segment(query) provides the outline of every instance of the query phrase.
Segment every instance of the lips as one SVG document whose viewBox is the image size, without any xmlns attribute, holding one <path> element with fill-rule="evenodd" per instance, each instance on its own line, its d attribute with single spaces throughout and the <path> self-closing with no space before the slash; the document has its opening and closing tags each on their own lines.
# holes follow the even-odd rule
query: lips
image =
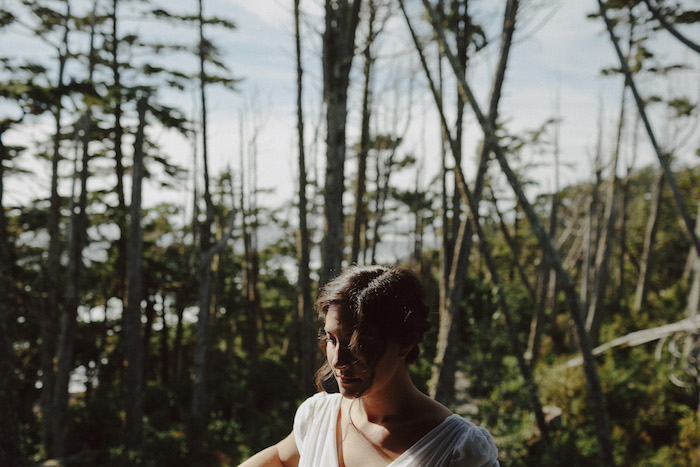
<svg viewBox="0 0 700 467">
<path fill-rule="evenodd" d="M 337 375 L 336 377 L 340 384 L 344 385 L 348 385 L 360 382 L 361 378 L 356 377 L 352 377 L 340 375 Z"/>
</svg>

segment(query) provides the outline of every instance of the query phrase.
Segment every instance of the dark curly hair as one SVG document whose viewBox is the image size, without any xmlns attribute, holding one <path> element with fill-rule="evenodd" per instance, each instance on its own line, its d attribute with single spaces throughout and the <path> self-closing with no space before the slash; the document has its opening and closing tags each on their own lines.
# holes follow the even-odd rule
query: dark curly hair
<svg viewBox="0 0 700 467">
<path fill-rule="evenodd" d="M 391 341 L 404 347 L 414 345 L 405 358 L 408 363 L 412 363 L 418 358 L 419 352 L 418 344 L 422 341 L 424 334 L 431 326 L 428 320 L 428 308 L 423 299 L 423 288 L 420 280 L 414 272 L 408 269 L 396 266 L 360 266 L 354 265 L 347 268 L 338 276 L 326 284 L 321 290 L 315 305 L 320 320 L 323 324 L 330 306 L 338 305 L 345 318 L 353 325 L 348 348 L 354 356 L 366 363 L 372 373 L 369 384 L 374 376 L 374 369 Z M 333 379 L 332 370 L 326 360 L 316 374 L 316 387 L 320 390 L 324 390 L 324 382 Z M 319 332 L 319 346 L 325 354 L 323 326 Z"/>
</svg>

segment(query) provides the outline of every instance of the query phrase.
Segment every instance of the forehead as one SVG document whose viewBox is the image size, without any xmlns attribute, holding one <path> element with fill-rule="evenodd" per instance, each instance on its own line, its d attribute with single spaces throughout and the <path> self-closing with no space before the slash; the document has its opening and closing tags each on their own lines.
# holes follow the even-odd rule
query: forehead
<svg viewBox="0 0 700 467">
<path fill-rule="evenodd" d="M 352 334 L 353 324 L 347 312 L 339 305 L 335 305 L 330 305 L 326 313 L 324 327 L 325 331 L 334 333 L 334 334 L 343 336 Z"/>
</svg>

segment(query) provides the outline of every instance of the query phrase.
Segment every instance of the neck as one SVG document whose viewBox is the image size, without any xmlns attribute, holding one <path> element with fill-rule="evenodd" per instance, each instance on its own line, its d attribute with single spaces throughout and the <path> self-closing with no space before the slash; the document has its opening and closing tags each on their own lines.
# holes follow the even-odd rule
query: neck
<svg viewBox="0 0 700 467">
<path fill-rule="evenodd" d="M 359 398 L 359 404 L 355 404 L 360 415 L 364 417 L 372 423 L 383 424 L 410 413 L 410 409 L 417 399 L 420 393 L 413 383 L 408 373 L 407 369 L 404 365 L 393 380 L 386 386 L 362 395 Z"/>
</svg>

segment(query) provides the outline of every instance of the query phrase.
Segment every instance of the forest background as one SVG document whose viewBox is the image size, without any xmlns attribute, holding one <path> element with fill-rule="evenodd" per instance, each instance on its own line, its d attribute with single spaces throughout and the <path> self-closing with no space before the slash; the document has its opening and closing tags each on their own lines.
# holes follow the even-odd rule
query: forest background
<svg viewBox="0 0 700 467">
<path fill-rule="evenodd" d="M 0 363 L 0 465 L 42 464 L 54 460 L 66 465 L 232 465 L 288 434 L 297 404 L 312 393 L 313 373 L 320 360 L 312 302 L 317 290 L 346 264 L 397 263 L 415 268 L 425 284 L 433 325 L 412 375 L 421 389 L 494 433 L 502 465 L 700 465 L 699 354 L 700 250 L 698 140 L 698 13 L 692 2 L 613 0 L 605 2 L 405 0 L 298 0 L 267 2 L 104 0 L 17 0 L 0 3 Z"/>
</svg>

